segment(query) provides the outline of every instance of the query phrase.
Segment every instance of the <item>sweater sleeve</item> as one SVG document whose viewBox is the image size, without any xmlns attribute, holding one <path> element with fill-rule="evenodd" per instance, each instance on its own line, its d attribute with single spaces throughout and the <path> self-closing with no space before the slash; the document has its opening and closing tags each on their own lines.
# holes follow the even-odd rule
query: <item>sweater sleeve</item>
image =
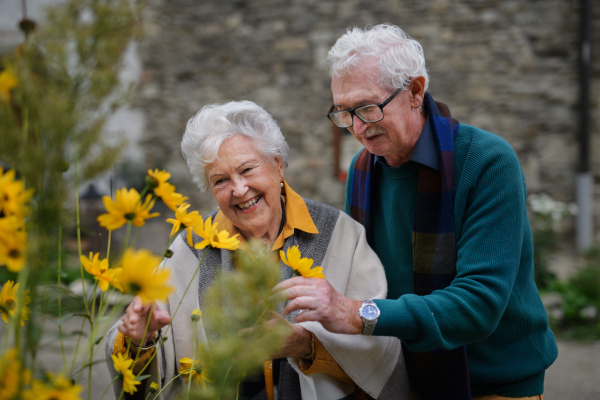
<svg viewBox="0 0 600 400">
<path fill-rule="evenodd" d="M 483 339 L 494 332 L 506 308 L 521 261 L 521 247 L 523 242 L 524 224 L 528 224 L 526 209 L 526 192 L 523 174 L 514 151 L 503 139 L 498 138 L 486 147 L 474 144 L 469 150 L 456 192 L 455 209 L 455 223 L 457 259 L 457 275 L 450 286 L 426 296 L 407 294 L 392 300 L 374 300 L 382 311 L 374 334 L 395 336 L 402 340 L 410 350 L 422 352 L 440 348 L 451 349 Z M 463 211 L 457 213 L 457 206 Z"/>
</svg>

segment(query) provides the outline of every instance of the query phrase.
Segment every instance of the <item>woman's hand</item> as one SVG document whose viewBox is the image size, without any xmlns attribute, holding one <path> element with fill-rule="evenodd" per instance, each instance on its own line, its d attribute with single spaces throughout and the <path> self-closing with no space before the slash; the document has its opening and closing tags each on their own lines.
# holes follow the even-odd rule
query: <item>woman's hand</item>
<svg viewBox="0 0 600 400">
<path fill-rule="evenodd" d="M 151 317 L 149 312 L 152 308 L 152 303 L 143 304 L 140 297 L 136 296 L 126 310 L 125 314 L 122 318 L 123 324 L 118 325 L 118 330 L 124 335 L 131 338 L 132 343 L 138 346 L 144 346 L 149 340 L 153 339 L 156 331 L 170 323 L 171 318 L 168 312 L 161 309 L 155 302 Z M 143 333 L 148 322 L 148 326 L 145 338 Z M 147 321 L 150 317 L 150 322 Z"/>
<path fill-rule="evenodd" d="M 320 322 L 324 328 L 333 333 L 354 334 L 361 334 L 364 326 L 362 319 L 358 316 L 358 310 L 363 302 L 346 298 L 333 288 L 327 280 L 301 277 L 296 277 L 284 281 L 275 286 L 273 290 L 276 294 L 278 300 L 290 300 L 283 310 L 283 315 L 287 315 L 293 311 L 298 310 L 304 310 L 293 319 L 297 322 L 312 321 Z"/>
<path fill-rule="evenodd" d="M 307 357 L 311 354 L 312 350 L 310 343 L 312 337 L 311 332 L 299 325 L 292 324 L 275 312 L 271 312 L 271 319 L 265 324 L 285 324 L 290 328 L 290 333 L 285 337 L 283 345 L 276 353 L 271 355 L 271 359 L 284 358 L 290 357 L 291 358 L 303 358 Z"/>
<path fill-rule="evenodd" d="M 281 347 L 274 353 L 269 355 L 267 359 L 288 358 L 300 358 L 307 357 L 311 354 L 312 350 L 310 343 L 312 337 L 310 332 L 301 326 L 292 324 L 275 312 L 269 311 L 269 320 L 261 323 L 266 330 L 274 329 L 278 325 L 284 324 L 287 334 Z M 256 327 L 242 329 L 238 334 L 239 337 L 252 336 Z"/>
</svg>

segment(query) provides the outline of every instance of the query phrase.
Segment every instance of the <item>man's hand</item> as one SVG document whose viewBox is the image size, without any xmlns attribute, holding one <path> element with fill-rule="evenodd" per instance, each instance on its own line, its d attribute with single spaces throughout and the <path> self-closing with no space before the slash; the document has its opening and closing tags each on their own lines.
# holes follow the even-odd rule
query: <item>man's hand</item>
<svg viewBox="0 0 600 400">
<path fill-rule="evenodd" d="M 297 322 L 314 321 L 320 322 L 324 328 L 333 333 L 354 334 L 361 334 L 364 326 L 362 319 L 358 316 L 358 310 L 363 302 L 359 301 L 348 299 L 335 290 L 326 279 L 320 279 L 300 277 L 297 277 L 280 282 L 273 290 L 279 300 L 291 300 L 282 311 L 286 315 L 296 310 L 304 310 L 293 319 Z"/>
<path fill-rule="evenodd" d="M 139 296 L 136 296 L 126 310 L 125 314 L 122 318 L 123 324 L 118 326 L 118 330 L 124 335 L 131 338 L 132 343 L 139 347 L 145 345 L 148 340 L 153 338 L 156 331 L 170 323 L 171 319 L 170 315 L 167 311 L 163 310 L 155 303 L 151 315 L 152 303 L 144 304 Z M 144 332 L 149 317 L 150 319 L 145 337 Z"/>
</svg>

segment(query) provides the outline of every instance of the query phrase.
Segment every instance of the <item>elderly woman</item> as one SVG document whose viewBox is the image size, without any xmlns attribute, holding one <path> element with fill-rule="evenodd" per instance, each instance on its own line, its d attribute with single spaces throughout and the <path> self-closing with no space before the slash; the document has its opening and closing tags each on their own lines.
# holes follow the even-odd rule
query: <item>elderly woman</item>
<svg viewBox="0 0 600 400">
<path fill-rule="evenodd" d="M 206 106 L 188 122 L 182 143 L 182 151 L 194 180 L 202 191 L 209 187 L 220 209 L 211 215 L 218 226 L 233 235 L 238 234 L 241 240 L 260 239 L 268 250 L 277 252 L 298 244 L 303 256 L 314 259 L 315 265 L 322 266 L 325 277 L 338 292 L 351 299 L 385 298 L 387 287 L 383 268 L 378 258 L 366 243 L 364 228 L 345 214 L 329 206 L 300 197 L 284 180 L 289 153 L 289 148 L 277 124 L 267 112 L 252 102 L 244 101 Z M 256 388 L 246 388 L 245 398 L 268 399 L 274 391 L 279 399 L 331 399 L 353 398 L 356 388 L 374 398 L 395 399 L 410 398 L 399 341 L 393 338 L 331 334 L 316 322 L 304 322 L 293 325 L 293 330 L 271 366 L 279 371 L 273 383 L 275 390 L 266 390 L 264 381 Z M 193 275 L 203 253 L 188 245 L 184 232 L 175 239 L 171 247 L 175 255 L 165 263 L 173 270 L 171 284 L 176 288 L 164 309 L 155 304 L 146 338 L 142 337 L 148 318 L 150 305 L 144 305 L 137 299 L 129 306 L 123 319 L 109 333 L 107 354 L 124 351 L 124 335 L 131 338 L 134 353 L 140 347 L 145 350 L 140 363 L 149 359 L 154 351 L 158 351 L 149 368 L 152 381 L 164 384 L 174 377 L 180 367 L 177 360 L 192 353 L 192 323 L 189 316 L 196 307 L 202 309 L 204 294 L 217 272 L 235 270 L 229 249 L 210 249 L 197 275 Z M 158 350 L 154 348 L 156 332 L 168 323 L 181 299 L 181 308 L 174 319 L 170 336 Z M 174 398 L 184 380 L 180 378 L 162 392 L 163 398 Z M 281 262 L 280 280 L 294 276 L 291 268 Z M 184 296 L 184 289 L 191 280 L 199 283 Z M 194 235 L 194 244 L 202 239 Z M 211 338 L 204 337 L 209 347 Z"/>
</svg>

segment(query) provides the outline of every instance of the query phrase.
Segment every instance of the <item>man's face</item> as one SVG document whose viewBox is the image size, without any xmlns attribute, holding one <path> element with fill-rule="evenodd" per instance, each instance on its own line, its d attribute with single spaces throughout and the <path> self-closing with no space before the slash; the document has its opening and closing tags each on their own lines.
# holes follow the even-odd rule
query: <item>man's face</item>
<svg viewBox="0 0 600 400">
<path fill-rule="evenodd" d="M 383 156 L 390 165 L 398 166 L 409 159 L 423 127 L 423 119 L 418 108 L 422 100 L 422 96 L 417 100 L 411 90 L 413 83 L 411 83 L 401 92 L 383 109 L 384 115 L 383 120 L 373 123 L 366 123 L 355 116 L 353 122 L 353 126 L 348 128 L 355 138 L 373 154 Z M 395 90 L 384 88 L 378 83 L 378 69 L 375 62 L 370 62 L 356 68 L 352 74 L 347 74 L 341 78 L 333 76 L 332 83 L 332 91 L 335 110 L 344 110 L 385 101 Z"/>
</svg>

